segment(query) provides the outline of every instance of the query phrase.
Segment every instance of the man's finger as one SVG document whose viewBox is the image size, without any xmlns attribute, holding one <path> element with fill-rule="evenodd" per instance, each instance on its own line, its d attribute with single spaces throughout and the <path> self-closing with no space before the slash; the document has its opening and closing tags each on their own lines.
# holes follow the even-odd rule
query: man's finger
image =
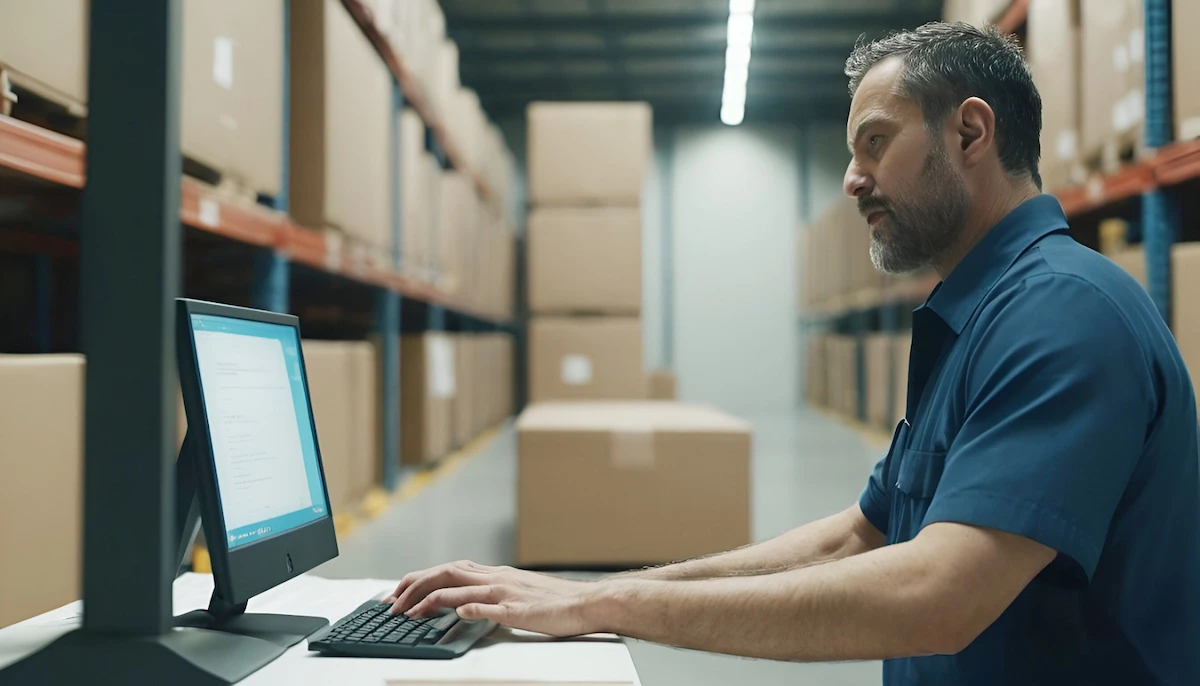
<svg viewBox="0 0 1200 686">
<path fill-rule="evenodd" d="M 502 591 L 494 586 L 480 585 L 441 589 L 430 594 L 410 612 L 410 616 L 421 617 L 435 613 L 442 608 L 457 608 L 465 604 L 474 603 L 489 603 L 497 601 Z"/>
<path fill-rule="evenodd" d="M 393 592 L 382 601 L 385 603 L 394 603 L 406 589 L 422 572 L 410 572 L 402 578 Z"/>
<path fill-rule="evenodd" d="M 477 603 L 468 603 L 458 607 L 457 612 L 462 619 L 469 620 L 488 620 L 503 624 L 508 624 L 508 612 L 506 607 L 499 604 Z"/>
<path fill-rule="evenodd" d="M 466 570 L 456 566 L 450 565 L 439 569 L 413 582 L 399 598 L 393 603 L 392 614 L 406 613 L 423 600 L 431 593 L 443 588 L 478 585 L 482 582 L 479 573 Z"/>
</svg>

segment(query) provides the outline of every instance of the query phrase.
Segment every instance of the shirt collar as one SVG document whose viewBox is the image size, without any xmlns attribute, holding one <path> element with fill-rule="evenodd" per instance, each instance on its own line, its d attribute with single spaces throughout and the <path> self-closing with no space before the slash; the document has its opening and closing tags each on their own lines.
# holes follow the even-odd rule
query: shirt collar
<svg viewBox="0 0 1200 686">
<path fill-rule="evenodd" d="M 1054 196 L 1043 194 L 1024 202 L 997 223 L 938 286 L 919 310 L 929 309 L 936 313 L 956 334 L 960 334 L 980 303 L 1021 254 L 1045 236 L 1070 228 L 1060 205 Z"/>
</svg>

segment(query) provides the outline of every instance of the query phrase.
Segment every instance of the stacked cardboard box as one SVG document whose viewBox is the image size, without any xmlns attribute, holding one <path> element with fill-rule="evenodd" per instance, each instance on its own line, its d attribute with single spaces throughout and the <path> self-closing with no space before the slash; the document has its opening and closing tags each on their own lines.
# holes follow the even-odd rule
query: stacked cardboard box
<svg viewBox="0 0 1200 686">
<path fill-rule="evenodd" d="M 1172 279 L 1172 292 L 1179 295 L 1174 298 L 1171 326 L 1183 358 L 1194 381 L 1200 377 L 1200 299 L 1194 296 L 1200 292 L 1200 243 L 1184 243 L 1173 246 L 1171 257 Z"/>
<path fill-rule="evenodd" d="M 421 465 L 436 462 L 450 452 L 454 443 L 454 405 L 457 389 L 456 378 L 455 343 L 448 333 L 429 333 L 402 336 L 400 351 L 401 377 L 401 460 L 406 465 Z"/>
<path fill-rule="evenodd" d="M 827 339 L 827 379 L 826 383 L 829 399 L 829 408 L 845 417 L 858 418 L 858 373 L 857 362 L 858 340 L 853 336 L 833 335 Z"/>
<path fill-rule="evenodd" d="M 817 407 L 827 407 L 829 403 L 827 370 L 828 366 L 828 336 L 814 335 L 807 337 L 806 349 L 805 400 L 809 405 Z"/>
<path fill-rule="evenodd" d="M 870 258 L 870 231 L 851 198 L 838 198 L 801 233 L 807 234 L 799 240 L 804 249 L 802 267 L 804 271 L 802 302 L 808 303 L 810 309 L 844 306 L 886 286 L 889 282 L 882 273 L 875 269 Z"/>
<path fill-rule="evenodd" d="M 533 103 L 528 109 L 529 196 L 532 203 L 527 232 L 530 311 L 535 315 L 530 327 L 530 401 L 645 398 L 649 387 L 642 367 L 641 290 L 641 192 L 651 148 L 651 111 L 646 103 Z"/>
<path fill-rule="evenodd" d="M 1200 4 L 1192 0 L 1174 0 L 1171 4 L 1173 79 L 1174 121 L 1177 140 L 1189 140 L 1200 137 L 1200 85 L 1194 76 L 1196 65 L 1200 64 L 1200 42 L 1191 34 L 1200 23 Z"/>
<path fill-rule="evenodd" d="M 185 156 L 220 173 L 223 183 L 254 193 L 278 196 L 282 183 L 284 7 L 280 3 L 233 0 L 184 0 L 183 13 L 180 143 Z M 8 69 L 12 82 L 84 116 L 87 104 L 89 7 L 88 0 L 62 0 L 53 2 L 0 2 L 0 66 Z"/>
<path fill-rule="evenodd" d="M 1013 0 L 945 0 L 943 7 L 943 17 L 946 22 L 963 22 L 978 26 L 983 26 L 991 24 L 999 18 L 1011 3 Z"/>
<path fill-rule="evenodd" d="M 736 548 L 751 542 L 749 489 L 751 430 L 749 424 L 707 407 L 648 401 L 599 403 L 561 403 L 530 406 L 517 422 L 519 448 L 517 546 L 517 564 L 528 566 L 628 566 L 667 562 Z"/>
<path fill-rule="evenodd" d="M 379 483 L 382 461 L 380 438 L 378 355 L 376 348 L 368 342 L 356 342 L 304 340 L 302 344 L 310 398 L 332 511 L 352 511 L 373 486 Z"/>
<path fill-rule="evenodd" d="M 79 598 L 82 537 L 84 358 L 80 355 L 0 356 L 0 419 L 0 466 L 5 478 L 0 479 L 0 550 L 4 550 L 0 578 L 0 627 L 31 617 Z"/>
<path fill-rule="evenodd" d="M 1028 12 L 1028 31 L 1026 50 L 1031 72 L 1042 99 L 1043 122 L 1041 140 L 1042 157 L 1039 167 L 1045 191 L 1052 192 L 1083 181 L 1079 156 L 1080 116 L 1080 0 L 1031 0 Z"/>
<path fill-rule="evenodd" d="M 1147 276 L 1145 249 L 1139 246 L 1125 249 L 1107 256 L 1137 280 L 1146 289 L 1148 285 Z"/>
<path fill-rule="evenodd" d="M 892 417 L 891 404 L 893 398 L 892 385 L 893 379 L 892 358 L 896 340 L 893 335 L 881 333 L 873 333 L 864 336 L 862 340 L 864 361 L 864 369 L 866 377 L 866 423 L 872 427 L 887 430 L 890 426 Z"/>
<path fill-rule="evenodd" d="M 392 230 L 389 140 L 395 123 L 391 119 L 392 90 L 390 73 L 367 38 L 338 0 L 292 0 L 290 18 L 291 43 L 290 212 L 300 225 L 318 229 L 330 229 L 379 267 L 392 267 L 395 249 Z"/>
<path fill-rule="evenodd" d="M 662 369 L 651 371 L 649 379 L 649 399 L 654 400 L 676 400 L 678 395 L 677 385 L 677 379 L 674 373 L 668 370 Z"/>
<path fill-rule="evenodd" d="M 1123 152 L 1136 149 L 1141 140 L 1145 103 L 1145 68 L 1144 9 L 1142 0 L 1117 0 L 1103 3 L 1080 2 L 1081 48 L 1081 158 L 1096 166 L 1109 169 L 1116 167 Z"/>
</svg>

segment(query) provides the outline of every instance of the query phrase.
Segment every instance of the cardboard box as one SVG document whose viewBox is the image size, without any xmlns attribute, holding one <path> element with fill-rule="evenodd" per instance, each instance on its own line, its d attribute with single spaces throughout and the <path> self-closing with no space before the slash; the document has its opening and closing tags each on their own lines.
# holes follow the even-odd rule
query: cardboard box
<svg viewBox="0 0 1200 686">
<path fill-rule="evenodd" d="M 978 26 L 990 25 L 1000 18 L 1010 4 L 1012 0 L 945 0 L 943 7 L 943 17 L 946 22 L 963 22 Z"/>
<path fill-rule="evenodd" d="M 1144 289 L 1148 289 L 1146 258 L 1144 248 L 1140 247 L 1130 248 L 1109 256 L 1111 260 L 1131 275 L 1141 284 Z"/>
<path fill-rule="evenodd" d="M 0 355 L 0 469 L 5 476 L 0 481 L 0 549 L 3 553 L 0 576 L 0 628 L 74 601 L 80 597 L 82 555 L 83 447 L 85 363 L 83 355 Z"/>
<path fill-rule="evenodd" d="M 89 27 L 89 0 L 59 0 L 55 2 L 0 2 L 0 64 L 12 71 L 10 75 L 14 83 L 61 104 L 72 105 L 77 115 L 86 113 L 87 94 Z"/>
<path fill-rule="evenodd" d="M 345 346 L 348 360 L 348 374 L 350 390 L 349 429 L 351 463 L 349 473 L 349 501 L 356 504 L 373 489 L 381 484 L 383 467 L 381 397 L 381 371 L 378 347 L 368 342 L 346 342 Z M 391 455 L 389 459 L 398 461 L 399 455 Z"/>
<path fill-rule="evenodd" d="M 644 399 L 647 392 L 647 382 L 643 368 L 641 319 L 634 317 L 535 317 L 529 323 L 529 385 L 530 403 L 561 400 Z"/>
<path fill-rule="evenodd" d="M 707 407 L 670 403 L 636 402 L 632 403 L 567 403 L 536 405 L 524 411 L 518 421 L 518 470 L 517 563 L 524 566 L 630 566 L 668 562 L 737 548 L 751 542 L 750 501 L 751 428 L 748 423 Z"/>
<path fill-rule="evenodd" d="M 1140 140 L 1145 104 L 1144 87 L 1145 69 L 1144 12 L 1141 0 L 1116 0 L 1112 2 L 1081 2 L 1082 86 L 1080 153 L 1084 161 L 1099 158 L 1107 166 L 1115 165 L 1118 147 L 1134 145 Z"/>
<path fill-rule="evenodd" d="M 431 152 L 424 155 L 424 171 L 425 181 L 424 192 L 429 214 L 425 228 L 425 235 L 418 239 L 422 247 L 422 258 L 416 265 L 415 276 L 424 282 L 433 283 L 437 277 L 438 263 L 438 251 L 440 244 L 439 231 L 442 224 L 441 215 L 443 210 L 442 197 L 442 168 L 436 157 Z"/>
<path fill-rule="evenodd" d="M 649 399 L 654 400 L 677 400 L 677 377 L 672 371 L 662 369 L 651 372 L 649 379 L 650 383 L 649 388 Z"/>
<path fill-rule="evenodd" d="M 1200 137 L 1200 85 L 1195 78 L 1195 74 L 1200 65 L 1200 43 L 1194 39 L 1195 28 L 1200 25 L 1200 4 L 1192 0 L 1173 0 L 1171 7 L 1172 38 L 1174 118 L 1176 140 L 1189 140 Z"/>
<path fill-rule="evenodd" d="M 337 512 L 348 507 L 352 501 L 353 485 L 353 451 L 356 446 L 351 437 L 352 388 L 349 375 L 350 363 L 346 344 L 338 341 L 304 340 L 302 346 L 305 369 L 309 387 L 309 393 L 327 487 L 333 511 Z"/>
<path fill-rule="evenodd" d="M 394 249 L 391 228 L 391 175 L 390 166 L 392 139 L 392 77 L 373 47 L 339 0 L 293 0 L 291 4 L 290 161 L 290 214 L 301 225 L 316 228 L 331 227 L 389 254 Z"/>
<path fill-rule="evenodd" d="M 652 148 L 651 107 L 645 102 L 607 103 L 601 102 L 559 103 L 535 102 L 527 108 L 529 202 L 539 205 L 585 205 L 594 204 L 635 205 L 639 203 Z"/>
<path fill-rule="evenodd" d="M 466 444 L 474 437 L 475 427 L 474 413 L 476 392 L 475 387 L 476 380 L 473 365 L 474 349 L 476 345 L 476 335 L 463 333 L 455 335 L 456 392 L 453 404 L 453 443 L 456 448 Z"/>
<path fill-rule="evenodd" d="M 1194 297 L 1176 297 L 1173 302 L 1173 307 L 1171 327 L 1185 363 L 1194 382 L 1200 378 L 1200 300 Z M 1172 267 L 1172 293 L 1192 295 L 1200 292 L 1200 243 L 1181 243 L 1173 246 L 1171 255 Z"/>
<path fill-rule="evenodd" d="M 1041 140 L 1042 159 L 1039 166 L 1044 188 L 1048 193 L 1081 180 L 1073 178 L 1073 171 L 1079 163 L 1080 41 L 1080 15 L 1079 0 L 1031 0 L 1028 11 L 1026 48 L 1030 69 L 1043 102 L 1043 120 Z"/>
<path fill-rule="evenodd" d="M 278 2 L 246 2 L 242 0 L 186 0 L 183 4 L 182 96 L 180 111 L 180 146 L 187 156 L 222 173 L 222 183 L 231 182 L 247 190 L 277 197 L 282 190 L 284 80 L 284 7 Z"/>
<path fill-rule="evenodd" d="M 838 413 L 851 418 L 858 418 L 857 340 L 853 337 L 837 335 L 828 337 L 828 356 L 827 385 L 829 397 L 829 408 Z"/>
<path fill-rule="evenodd" d="M 828 380 L 828 336 L 814 335 L 807 337 L 806 356 L 805 397 L 808 405 L 823 408 L 829 406 Z"/>
<path fill-rule="evenodd" d="M 405 108 L 397 116 L 398 137 L 400 142 L 400 187 L 397 191 L 401 200 L 401 267 L 406 274 L 416 275 L 427 260 L 427 244 L 431 214 L 429 204 L 429 180 L 427 176 L 428 165 L 425 146 L 426 128 L 418 113 L 410 108 Z"/>
<path fill-rule="evenodd" d="M 642 234 L 639 208 L 602 207 L 598 208 L 533 208 L 527 219 L 528 289 L 530 311 L 535 314 L 597 313 L 602 314 L 639 314 L 642 306 Z"/>
<path fill-rule="evenodd" d="M 453 440 L 453 405 L 456 389 L 455 347 L 450 335 L 442 333 L 427 333 L 401 337 L 401 428 L 402 462 L 409 465 L 420 465 L 437 461 L 450 452 Z"/>
<path fill-rule="evenodd" d="M 866 420 L 868 425 L 885 430 L 890 429 L 891 417 L 890 404 L 893 398 L 892 387 L 893 374 L 891 368 L 894 339 L 890 334 L 874 333 L 863 337 L 864 365 L 866 377 Z"/>
<path fill-rule="evenodd" d="M 906 417 L 907 408 L 908 374 L 912 339 L 911 332 L 895 336 L 894 350 L 895 362 L 893 369 L 894 377 L 893 388 L 894 398 L 893 402 L 894 424 Z"/>
<path fill-rule="evenodd" d="M 439 288 L 446 293 L 457 293 L 463 285 L 463 258 L 461 250 L 478 223 L 478 196 L 470 179 L 458 171 L 442 171 L 440 187 L 440 225 L 437 231 L 437 253 L 436 260 Z"/>
</svg>

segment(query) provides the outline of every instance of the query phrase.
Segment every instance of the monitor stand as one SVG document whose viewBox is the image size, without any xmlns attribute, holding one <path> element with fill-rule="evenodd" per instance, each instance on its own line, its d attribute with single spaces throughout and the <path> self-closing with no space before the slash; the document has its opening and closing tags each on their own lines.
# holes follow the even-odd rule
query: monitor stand
<svg viewBox="0 0 1200 686">
<path fill-rule="evenodd" d="M 208 609 L 191 612 L 175 618 L 174 628 L 157 635 L 133 636 L 76 630 L 65 635 L 26 658 L 0 671 L 0 686 L 36 684 L 46 686 L 86 683 L 124 683 L 169 684 L 173 686 L 224 686 L 237 683 L 282 655 L 287 649 L 329 624 L 325 618 L 245 613 L 246 603 L 231 605 L 213 593 Z M 198 530 L 197 467 L 192 439 L 186 437 L 176 467 L 176 503 L 178 546 L 172 553 L 181 567 Z"/>
</svg>

